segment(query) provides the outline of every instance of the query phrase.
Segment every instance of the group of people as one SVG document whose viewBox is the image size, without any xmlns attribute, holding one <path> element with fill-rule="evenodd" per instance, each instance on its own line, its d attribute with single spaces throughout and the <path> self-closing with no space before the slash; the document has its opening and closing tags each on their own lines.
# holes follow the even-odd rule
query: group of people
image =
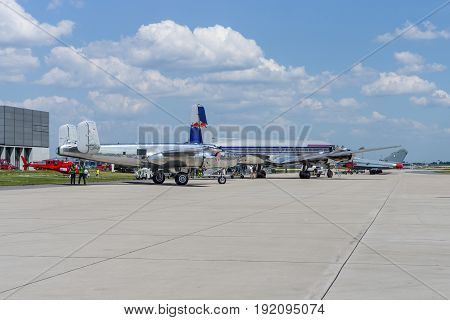
<svg viewBox="0 0 450 320">
<path fill-rule="evenodd" d="M 84 185 L 86 185 L 86 177 L 87 177 L 89 173 L 86 167 L 84 162 L 81 162 L 78 164 L 73 163 L 70 167 L 69 173 L 70 172 L 71 185 L 75 185 L 76 183 L 76 176 L 78 172 L 78 184 L 82 183 L 81 182 L 81 178 L 83 181 Z"/>
</svg>

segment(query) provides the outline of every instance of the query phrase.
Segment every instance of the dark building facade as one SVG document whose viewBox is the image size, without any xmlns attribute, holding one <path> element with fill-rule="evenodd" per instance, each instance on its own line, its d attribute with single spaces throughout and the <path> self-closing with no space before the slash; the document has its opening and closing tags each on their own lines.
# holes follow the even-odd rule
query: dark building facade
<svg viewBox="0 0 450 320">
<path fill-rule="evenodd" d="M 49 113 L 47 112 L 7 106 L 0 106 L 0 158 L 4 159 L 17 167 L 22 167 L 22 163 L 21 156 L 23 156 L 29 161 L 40 161 L 49 157 Z"/>
</svg>

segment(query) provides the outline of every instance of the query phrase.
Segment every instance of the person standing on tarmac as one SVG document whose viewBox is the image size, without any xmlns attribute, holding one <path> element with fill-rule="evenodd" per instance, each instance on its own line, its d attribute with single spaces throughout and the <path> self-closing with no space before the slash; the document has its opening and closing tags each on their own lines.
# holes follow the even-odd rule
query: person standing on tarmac
<svg viewBox="0 0 450 320">
<path fill-rule="evenodd" d="M 84 185 L 86 185 L 86 176 L 85 172 L 86 168 L 85 169 L 85 164 L 82 160 L 80 163 L 79 169 L 79 173 L 78 184 L 80 184 L 81 180 L 82 177 L 83 179 Z"/>
<path fill-rule="evenodd" d="M 76 179 L 76 169 L 75 164 L 72 163 L 69 170 L 70 176 L 70 183 L 71 185 L 75 185 Z"/>
</svg>

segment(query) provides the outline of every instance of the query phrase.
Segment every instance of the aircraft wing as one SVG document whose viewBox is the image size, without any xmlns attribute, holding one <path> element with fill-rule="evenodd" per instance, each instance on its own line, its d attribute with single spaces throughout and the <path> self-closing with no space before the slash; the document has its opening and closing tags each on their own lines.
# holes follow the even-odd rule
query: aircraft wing
<svg viewBox="0 0 450 320">
<path fill-rule="evenodd" d="M 147 161 L 152 164 L 157 165 L 166 165 L 171 164 L 175 166 L 186 167 L 198 167 L 202 164 L 204 157 L 213 158 L 222 150 L 214 146 L 204 145 L 180 145 L 179 148 L 170 149 L 161 151 L 161 152 L 150 155 L 147 157 Z"/>
<path fill-rule="evenodd" d="M 197 145 L 191 146 L 185 145 L 181 145 L 181 147 L 179 148 L 172 149 L 161 151 L 161 152 L 157 154 L 164 157 L 171 157 L 192 156 L 198 154 L 199 152 L 203 152 L 207 153 L 211 155 L 215 155 L 223 150 L 219 148 L 211 145 Z"/>
<path fill-rule="evenodd" d="M 366 149 L 352 150 L 345 150 L 339 149 L 331 152 L 327 152 L 311 154 L 300 155 L 286 156 L 279 156 L 270 160 L 275 165 L 283 165 L 296 164 L 306 162 L 310 162 L 326 160 L 333 160 L 337 161 L 342 160 L 349 159 L 355 154 L 376 151 L 395 148 L 397 148 L 400 146 L 391 146 L 387 147 L 383 147 Z"/>
</svg>

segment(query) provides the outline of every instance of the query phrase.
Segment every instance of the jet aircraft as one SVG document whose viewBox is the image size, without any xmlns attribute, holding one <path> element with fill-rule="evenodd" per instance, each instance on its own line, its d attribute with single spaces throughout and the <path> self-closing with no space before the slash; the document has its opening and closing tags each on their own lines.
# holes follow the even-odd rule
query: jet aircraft
<svg viewBox="0 0 450 320">
<path fill-rule="evenodd" d="M 369 174 L 381 174 L 382 170 L 393 169 L 403 169 L 404 166 L 403 163 L 408 153 L 407 149 L 401 149 L 392 153 L 387 157 L 383 159 L 379 160 L 367 159 L 356 157 L 352 160 L 344 163 L 340 163 L 339 166 L 347 168 L 352 171 L 369 170 Z"/>
</svg>

